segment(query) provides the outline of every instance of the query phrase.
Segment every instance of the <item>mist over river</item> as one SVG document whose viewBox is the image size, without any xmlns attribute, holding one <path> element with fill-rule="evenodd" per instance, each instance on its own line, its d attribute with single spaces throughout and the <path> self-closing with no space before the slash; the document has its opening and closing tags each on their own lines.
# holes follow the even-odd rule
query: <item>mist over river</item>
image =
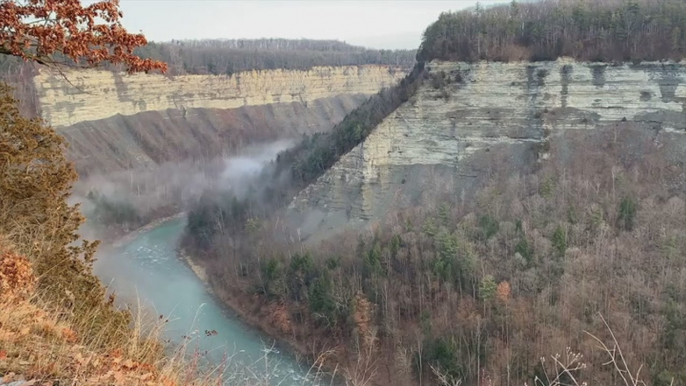
<svg viewBox="0 0 686 386">
<path fill-rule="evenodd" d="M 264 383 L 267 378 L 272 385 L 311 385 L 316 383 L 307 373 L 307 369 L 299 366 L 293 356 L 274 347 L 274 341 L 246 325 L 209 293 L 205 285 L 186 264 L 179 260 L 176 248 L 185 226 L 186 218 L 178 218 L 161 223 L 152 229 L 140 232 L 119 246 L 102 248 L 95 266 L 95 271 L 104 283 L 117 293 L 119 298 L 130 304 L 140 301 L 142 307 L 151 315 L 162 315 L 169 320 L 164 333 L 164 338 L 169 339 L 174 347 L 186 340 L 190 340 L 188 351 L 192 353 L 196 349 L 215 366 L 228 361 L 225 376 L 227 385 Z"/>
</svg>

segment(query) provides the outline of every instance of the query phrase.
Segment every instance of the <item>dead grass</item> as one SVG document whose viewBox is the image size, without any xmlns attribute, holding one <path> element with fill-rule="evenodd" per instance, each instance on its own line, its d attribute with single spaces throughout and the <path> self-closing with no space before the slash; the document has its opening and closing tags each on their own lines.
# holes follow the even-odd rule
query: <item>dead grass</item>
<svg viewBox="0 0 686 386">
<path fill-rule="evenodd" d="M 188 353 L 188 342 L 165 354 L 161 336 L 165 320 L 146 322 L 141 312 L 137 313 L 133 325 L 126 335 L 127 339 L 122 339 L 123 334 L 92 336 L 81 336 L 75 331 L 85 331 L 81 323 L 87 323 L 88 318 L 78 317 L 59 311 L 40 298 L 32 288 L 34 280 L 28 259 L 14 252 L 6 241 L 0 244 L 0 331 L 0 375 L 4 375 L 4 381 L 21 378 L 42 385 L 166 385 L 202 385 L 221 384 L 222 374 L 215 368 L 203 372 L 198 365 L 198 353 Z M 93 313 L 90 320 L 97 320 L 97 315 Z"/>
</svg>

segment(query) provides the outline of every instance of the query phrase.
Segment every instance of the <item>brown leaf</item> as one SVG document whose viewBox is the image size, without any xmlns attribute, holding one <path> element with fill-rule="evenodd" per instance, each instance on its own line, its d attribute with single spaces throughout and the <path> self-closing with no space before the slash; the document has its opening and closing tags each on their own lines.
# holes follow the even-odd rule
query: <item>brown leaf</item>
<svg viewBox="0 0 686 386">
<path fill-rule="evenodd" d="M 59 1 L 32 1 L 26 2 L 4 1 L 0 2 L 0 23 L 3 27 L 0 31 L 0 42 L 4 42 L 5 50 L 12 55 L 50 65 L 66 62 L 70 59 L 75 63 L 93 66 L 106 61 L 115 64 L 120 63 L 126 65 L 129 72 L 147 71 L 156 69 L 164 72 L 167 68 L 166 64 L 148 59 L 143 60 L 132 53 L 135 48 L 146 45 L 147 41 L 142 34 L 130 34 L 121 25 L 122 14 L 118 6 L 118 1 L 104 1 L 86 6 L 82 5 L 79 0 L 61 0 Z M 35 24 L 36 20 L 45 24 Z M 27 24 L 27 19 L 33 23 Z"/>
<path fill-rule="evenodd" d="M 133 368 L 134 367 L 134 363 L 131 359 L 127 359 L 122 363 L 122 367 L 129 369 Z"/>
<path fill-rule="evenodd" d="M 141 376 L 140 375 L 140 380 L 143 381 L 147 380 L 147 379 L 152 377 L 154 375 L 150 372 L 145 374 Z"/>
</svg>

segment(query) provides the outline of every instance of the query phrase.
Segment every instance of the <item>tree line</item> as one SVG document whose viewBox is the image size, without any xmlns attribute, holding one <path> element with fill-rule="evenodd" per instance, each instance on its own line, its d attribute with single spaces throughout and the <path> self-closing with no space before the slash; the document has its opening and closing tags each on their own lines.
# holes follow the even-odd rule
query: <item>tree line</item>
<svg viewBox="0 0 686 386">
<path fill-rule="evenodd" d="M 316 66 L 334 66 L 374 64 L 400 66 L 409 68 L 413 66 L 415 58 L 415 50 L 377 50 L 354 46 L 339 41 L 302 39 L 298 40 L 282 39 L 259 39 L 255 40 L 182 40 L 163 43 L 151 43 L 137 49 L 136 53 L 142 57 L 156 59 L 168 63 L 172 74 L 215 74 L 230 75 L 239 71 L 277 69 L 289 69 L 306 70 Z"/>
<path fill-rule="evenodd" d="M 515 0 L 510 4 L 486 8 L 479 6 L 469 10 L 442 13 L 438 19 L 425 30 L 418 56 L 419 60 L 430 60 L 434 59 L 471 62 L 480 60 L 505 61 L 530 60 L 534 61 L 553 60 L 564 56 L 586 61 L 633 61 L 669 59 L 680 60 L 686 52 L 686 3 L 680 0 L 608 0 L 604 1 L 546 0 L 535 2 L 519 2 Z"/>
<path fill-rule="evenodd" d="M 300 39 L 270 38 L 263 38 L 261 39 L 200 39 L 172 40 L 169 44 L 193 48 L 204 47 L 223 49 L 275 50 L 306 51 L 328 51 L 351 52 L 358 52 L 368 50 L 363 47 L 351 45 L 342 41 L 336 40 Z"/>
</svg>

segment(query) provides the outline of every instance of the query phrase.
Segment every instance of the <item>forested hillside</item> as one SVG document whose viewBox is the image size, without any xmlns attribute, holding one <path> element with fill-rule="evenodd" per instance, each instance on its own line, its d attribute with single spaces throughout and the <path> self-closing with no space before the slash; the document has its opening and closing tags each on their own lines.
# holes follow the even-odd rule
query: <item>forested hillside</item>
<svg viewBox="0 0 686 386">
<path fill-rule="evenodd" d="M 490 106 L 474 101 L 474 116 L 447 103 L 465 90 L 466 74 L 458 71 L 430 73 L 433 97 L 418 103 L 414 92 L 427 75 L 422 66 L 433 59 L 457 61 L 545 61 L 567 56 L 586 61 L 681 60 L 686 50 L 686 2 L 674 0 L 560 1 L 544 0 L 443 14 L 425 33 L 415 70 L 399 88 L 382 93 L 352 113 L 330 134 L 311 137 L 279 157 L 266 172 L 268 183 L 256 182 L 246 197 L 230 191 L 208 192 L 190 213 L 184 247 L 208 269 L 211 285 L 224 300 L 256 315 L 285 336 L 305 343 L 314 351 L 336 347 L 335 359 L 352 384 L 537 385 L 615 385 L 642 384 L 665 386 L 686 383 L 686 304 L 683 218 L 686 212 L 680 130 L 662 127 L 663 121 L 623 118 L 597 123 L 597 117 L 569 103 L 570 66 L 560 71 L 562 109 L 535 109 L 538 87 L 551 80 L 543 69 L 522 65 L 525 82 L 502 85 L 477 84 L 474 89 L 487 93 L 488 87 L 509 95 L 526 90 L 521 99 L 531 102 L 526 129 L 540 129 L 540 138 L 525 144 L 537 160 L 517 169 L 507 141 L 524 138 L 513 130 L 501 146 L 481 126 L 499 125 L 499 114 L 515 116 L 515 106 Z M 439 139 L 410 131 L 392 134 L 429 143 L 443 139 L 492 141 L 484 149 L 464 151 L 487 160 L 472 174 L 484 177 L 468 200 L 463 198 L 465 187 L 437 180 L 446 176 L 426 171 L 423 197 L 416 203 L 403 205 L 317 244 L 301 240 L 301 228 L 290 229 L 284 208 L 297 190 L 310 185 L 371 133 L 381 120 L 402 104 L 409 110 L 435 109 L 434 115 L 452 123 L 452 130 Z M 344 166 L 375 174 L 371 164 L 396 150 L 381 144 Z M 552 129 L 545 124 L 554 121 L 561 126 L 587 125 L 589 130 Z M 599 91 L 604 85 L 589 82 L 580 86 Z M 410 161 L 409 172 L 422 170 Z M 445 192 L 431 191 L 444 182 Z M 612 342 L 604 351 L 597 343 Z M 372 174 L 370 185 L 382 179 Z M 407 125 L 421 130 L 414 120 Z"/>
<path fill-rule="evenodd" d="M 418 56 L 419 60 L 429 61 L 435 59 L 471 62 L 481 60 L 504 61 L 529 60 L 535 61 L 552 60 L 565 56 L 585 61 L 634 61 L 667 59 L 680 60 L 686 55 L 686 2 L 679 0 L 613 0 L 603 1 L 547 0 L 525 3 L 514 0 L 511 4 L 486 8 L 478 6 L 472 10 L 442 13 L 438 20 L 426 29 Z"/>
<path fill-rule="evenodd" d="M 354 46 L 339 41 L 329 40 L 320 40 L 259 39 L 255 40 L 209 40 L 175 41 L 164 43 L 151 43 L 137 50 L 138 55 L 167 62 L 173 74 L 229 74 L 249 70 L 280 69 L 294 69 L 303 70 L 318 66 L 332 66 L 378 64 L 412 67 L 415 57 L 415 50 L 377 50 Z"/>
<path fill-rule="evenodd" d="M 560 353 L 559 361 L 573 370 L 568 374 L 596 385 L 613 385 L 615 368 L 603 365 L 608 356 L 585 330 L 605 341 L 612 339 L 602 317 L 608 320 L 627 357 L 628 371 L 643 365 L 642 378 L 652 385 L 667 386 L 686 381 L 686 307 L 683 216 L 686 212 L 685 197 L 677 192 L 683 167 L 672 167 L 661 151 L 673 151 L 671 146 L 659 148 L 629 122 L 619 126 L 623 136 L 614 138 L 616 128 L 599 130 L 587 137 L 585 133 L 573 130 L 549 142 L 550 152 L 568 151 L 576 158 L 547 162 L 531 176 L 508 176 L 507 167 L 496 167 L 491 182 L 478 192 L 474 201 L 462 202 L 449 191 L 440 201 L 393 212 L 367 232 L 350 230 L 313 248 L 278 236 L 285 233 L 277 215 L 268 217 L 228 196 L 217 201 L 226 203 L 225 209 L 209 208 L 190 214 L 189 230 L 197 233 L 200 218 L 214 231 L 195 235 L 202 242 L 194 252 L 207 266 L 213 286 L 220 295 L 258 311 L 262 318 L 286 334 L 319 348 L 338 347 L 336 360 L 343 364 L 358 363 L 361 377 L 389 384 L 414 384 L 433 381 L 437 373 L 452 382 L 471 384 L 521 384 L 560 373 L 560 367 L 539 358 Z M 493 150 L 507 154 L 505 146 Z M 255 294 L 263 301 L 255 305 Z"/>
</svg>

